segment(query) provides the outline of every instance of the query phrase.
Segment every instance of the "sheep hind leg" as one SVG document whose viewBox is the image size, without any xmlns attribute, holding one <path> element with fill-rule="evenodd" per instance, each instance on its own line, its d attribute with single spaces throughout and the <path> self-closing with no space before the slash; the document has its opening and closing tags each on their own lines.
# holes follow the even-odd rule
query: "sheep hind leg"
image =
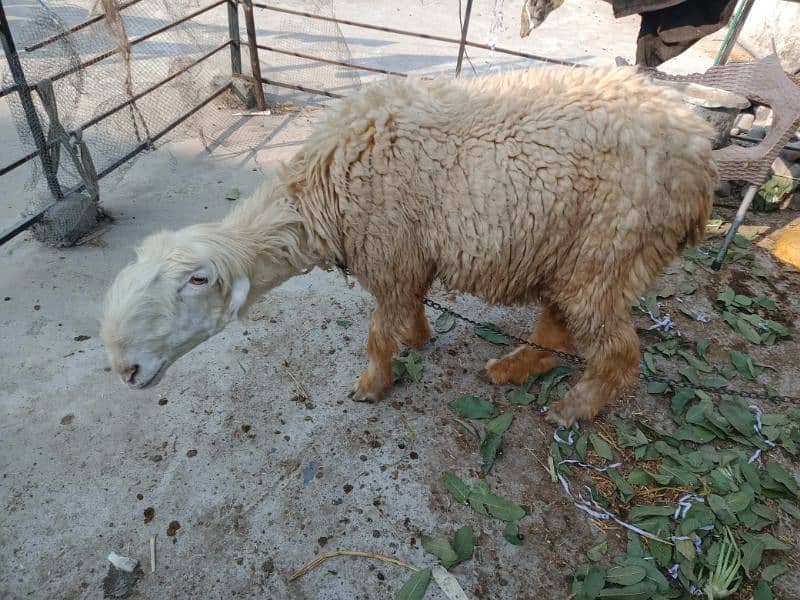
<svg viewBox="0 0 800 600">
<path fill-rule="evenodd" d="M 410 347 L 419 350 L 423 345 L 429 341 L 432 335 L 432 331 L 422 303 L 418 303 L 413 309 L 409 309 L 408 313 L 409 317 L 400 324 L 399 336 L 403 343 Z"/>
<path fill-rule="evenodd" d="M 551 406 L 548 412 L 548 419 L 556 424 L 568 427 L 579 419 L 592 420 L 606 403 L 614 400 L 633 387 L 637 382 L 639 370 L 639 342 L 635 329 L 628 318 L 607 319 L 600 326 L 580 337 L 581 346 L 587 348 L 587 368 L 579 382 L 570 390 L 564 398 Z"/>
<path fill-rule="evenodd" d="M 487 362 L 486 371 L 491 381 L 496 384 L 505 384 L 510 383 L 521 385 L 530 376 L 548 372 L 554 368 L 558 363 L 557 357 L 551 353 L 539 350 L 526 346 L 521 346 L 499 359 L 493 359 Z M 541 346 L 567 352 L 573 352 L 574 343 L 571 335 L 566 328 L 560 315 L 552 307 L 544 306 L 535 329 L 527 341 Z"/>
</svg>

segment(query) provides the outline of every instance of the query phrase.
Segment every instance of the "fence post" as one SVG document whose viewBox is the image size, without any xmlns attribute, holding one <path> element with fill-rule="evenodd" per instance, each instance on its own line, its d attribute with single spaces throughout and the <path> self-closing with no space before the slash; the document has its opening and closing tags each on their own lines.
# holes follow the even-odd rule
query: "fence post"
<svg viewBox="0 0 800 600">
<path fill-rule="evenodd" d="M 241 44 L 239 32 L 238 5 L 237 0 L 228 0 L 227 4 L 227 8 L 229 32 L 229 36 L 231 43 L 230 47 L 231 57 L 231 65 L 233 75 L 242 75 L 241 48 Z"/>
<path fill-rule="evenodd" d="M 462 67 L 462 64 L 465 52 L 467 38 L 473 0 L 467 0 L 464 18 L 461 35 L 459 50 L 456 69 L 455 76 L 459 78 Z"/>
<path fill-rule="evenodd" d="M 254 21 L 252 0 L 241 0 L 244 12 L 248 41 L 249 53 L 254 86 L 254 94 L 257 106 L 260 111 L 266 111 L 266 102 L 264 97 L 262 79 L 260 67 Z"/>
<path fill-rule="evenodd" d="M 51 157 L 31 94 L 30 88 L 25 77 L 1 0 L 0 1 L 0 37 L 7 62 L 17 89 L 26 120 L 32 134 L 42 165 L 48 186 L 52 194 L 58 199 L 63 199 L 63 195 Z"/>
</svg>

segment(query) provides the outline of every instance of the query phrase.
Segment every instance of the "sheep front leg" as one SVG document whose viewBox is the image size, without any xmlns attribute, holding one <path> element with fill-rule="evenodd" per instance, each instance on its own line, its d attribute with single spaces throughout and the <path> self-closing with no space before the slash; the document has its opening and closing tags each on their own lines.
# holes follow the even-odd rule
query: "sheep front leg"
<svg viewBox="0 0 800 600">
<path fill-rule="evenodd" d="M 362 402 L 379 402 L 392 384 L 392 358 L 399 348 L 399 341 L 418 349 L 431 338 L 431 330 L 422 305 L 417 299 L 406 302 L 399 302 L 395 299 L 391 302 L 380 302 L 374 312 L 370 324 L 367 348 L 369 359 L 368 367 L 361 375 L 355 387 L 353 399 Z"/>
<path fill-rule="evenodd" d="M 616 399 L 635 385 L 638 377 L 639 367 L 639 339 L 630 320 L 621 318 L 614 320 L 608 320 L 579 338 L 580 345 L 587 349 L 587 367 L 583 376 L 562 400 L 553 404 L 548 412 L 548 419 L 556 424 L 569 427 L 578 419 L 592 420 L 604 405 Z"/>
</svg>

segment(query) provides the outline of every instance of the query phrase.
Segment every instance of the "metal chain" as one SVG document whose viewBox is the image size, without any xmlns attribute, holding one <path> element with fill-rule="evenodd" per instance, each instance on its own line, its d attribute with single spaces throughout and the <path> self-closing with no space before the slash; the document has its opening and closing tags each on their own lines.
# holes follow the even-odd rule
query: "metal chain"
<svg viewBox="0 0 800 600">
<path fill-rule="evenodd" d="M 683 382 L 665 377 L 653 376 L 640 373 L 640 379 L 650 382 L 659 382 L 675 387 L 682 387 L 702 391 L 715 396 L 730 395 L 736 395 L 755 400 L 769 400 L 795 403 L 800 405 L 800 398 L 782 395 L 771 395 L 764 393 L 736 390 L 719 389 L 701 385 L 685 385 Z M 541 351 L 547 352 L 574 364 L 584 366 L 587 360 L 577 355 L 545 347 L 520 337 L 502 332 L 505 336 L 514 341 Z M 423 297 L 423 302 L 426 306 L 443 313 L 451 313 L 455 318 L 475 326 L 482 324 L 457 312 L 437 302 Z"/>
</svg>

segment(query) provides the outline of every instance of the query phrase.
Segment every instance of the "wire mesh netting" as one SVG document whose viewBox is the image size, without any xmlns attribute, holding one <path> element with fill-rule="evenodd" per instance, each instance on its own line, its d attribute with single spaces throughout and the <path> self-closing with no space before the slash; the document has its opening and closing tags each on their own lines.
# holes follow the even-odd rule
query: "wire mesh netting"
<svg viewBox="0 0 800 600">
<path fill-rule="evenodd" d="M 67 134 L 77 132 L 88 148 L 96 171 L 116 184 L 134 162 L 138 149 L 151 147 L 152 139 L 232 80 L 227 2 L 208 0 L 87 0 L 80 2 L 62 0 L 4 3 L 22 67 L 30 87 L 50 80 L 58 120 Z M 337 24 L 282 15 L 276 26 L 256 28 L 257 41 L 342 62 L 351 61 L 348 47 Z M 332 90 L 357 90 L 361 84 L 358 73 L 343 67 L 261 51 L 263 76 L 298 86 Z M 254 135 L 263 136 L 263 129 L 248 137 L 243 121 L 238 135 L 231 135 L 233 117 L 205 109 L 179 125 L 167 139 L 188 135 L 202 139 L 207 149 L 225 148 L 229 152 L 244 152 L 258 142 Z M 8 223 L 11 211 L 33 214 L 54 201 L 38 157 L 4 176 L 4 184 L 23 189 L 24 206 L 16 200 L 3 207 L 3 221 Z M 18 139 L 7 140 L 1 167 L 37 149 L 18 94 L 4 96 L 0 113 L 8 110 Z M 310 95 L 269 85 L 265 91 L 273 110 L 290 110 L 319 100 Z M 84 183 L 80 167 L 67 151 L 56 153 L 58 177 L 62 189 L 69 190 Z M 293 8 L 333 17 L 333 0 L 308 0 L 291 4 Z M 31 94 L 43 129 L 52 146 L 57 146 L 47 111 L 38 92 Z M 83 216 L 61 211 L 66 222 L 53 229 L 44 241 L 58 243 L 62 233 Z M 250 64 L 243 18 L 239 10 L 243 73 L 250 76 Z M 2 89 L 14 84 L 6 64 L 2 65 Z M 233 95 L 219 98 L 218 104 L 242 107 Z"/>
</svg>

